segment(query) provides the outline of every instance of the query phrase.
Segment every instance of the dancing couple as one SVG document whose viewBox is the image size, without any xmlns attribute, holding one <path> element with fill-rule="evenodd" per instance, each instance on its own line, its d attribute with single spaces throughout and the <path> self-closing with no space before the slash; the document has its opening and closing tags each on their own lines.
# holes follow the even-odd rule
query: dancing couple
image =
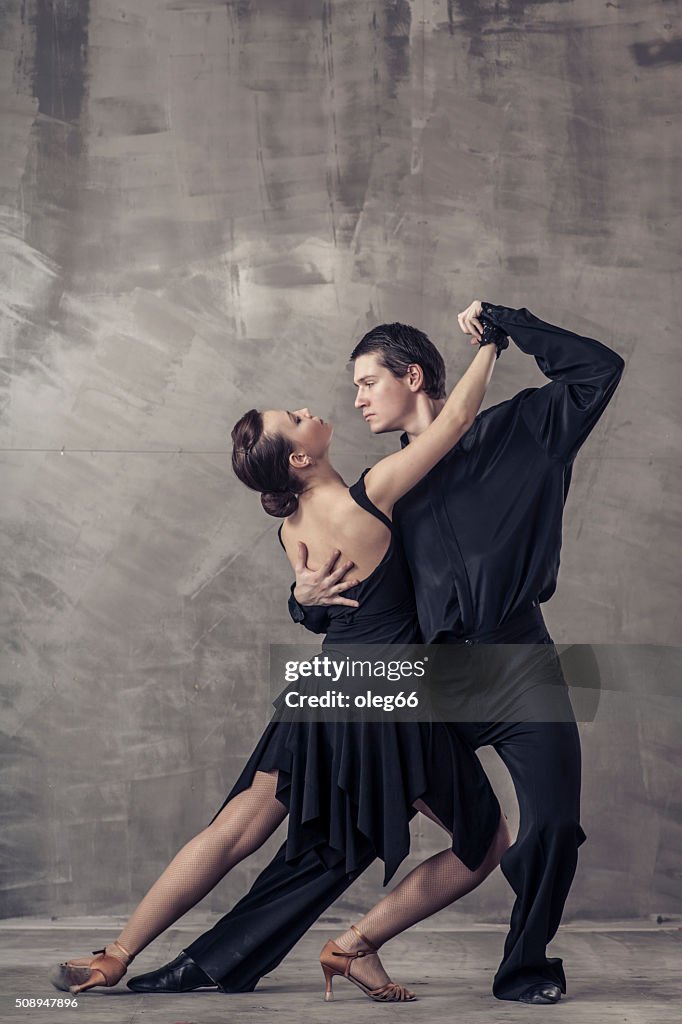
<svg viewBox="0 0 682 1024">
<path fill-rule="evenodd" d="M 385 862 L 385 885 L 409 850 L 409 821 L 419 809 L 448 834 L 448 847 L 416 866 L 383 900 L 325 946 L 320 957 L 328 1000 L 335 975 L 347 978 L 376 1001 L 408 1001 L 416 997 L 386 974 L 377 951 L 388 939 L 473 890 L 499 863 L 516 896 L 502 960 L 492 985 L 495 997 L 529 1003 L 556 1003 L 567 988 L 561 960 L 545 955 L 559 924 L 585 835 L 579 823 L 580 743 L 558 659 L 538 606 L 554 593 L 559 562 L 562 515 L 575 455 L 604 410 L 620 379 L 624 361 L 604 344 L 543 322 L 531 313 L 475 300 L 457 318 L 478 351 L 446 401 L 444 361 L 424 333 L 397 323 L 370 330 L 352 352 L 358 407 L 373 433 L 402 430 L 401 449 L 381 460 L 348 487 L 329 461 L 332 427 L 306 410 L 247 412 L 233 429 L 233 468 L 244 484 L 259 492 L 266 512 L 285 519 L 278 537 L 297 575 L 289 603 L 293 619 L 326 636 L 321 647 L 343 643 L 479 645 L 492 652 L 500 712 L 481 721 L 382 722 L 284 721 L 276 712 L 231 791 L 209 825 L 182 848 L 139 904 L 119 936 L 92 958 L 69 960 L 51 972 L 54 985 L 73 992 L 117 984 L 136 955 L 211 890 L 232 867 L 259 847 L 288 815 L 287 839 L 246 896 L 223 919 L 162 968 L 127 982 L 136 992 L 185 992 L 214 986 L 223 992 L 252 991 L 262 976 L 274 968 L 316 919 L 377 856 Z M 479 412 L 497 358 L 510 340 L 535 360 L 551 383 Z M 512 775 L 520 810 L 519 832 L 514 843 L 475 750 L 492 744 Z M 543 701 L 548 673 L 564 714 L 549 722 Z M 550 659 L 533 657 L 537 645 L 546 645 Z"/>
</svg>

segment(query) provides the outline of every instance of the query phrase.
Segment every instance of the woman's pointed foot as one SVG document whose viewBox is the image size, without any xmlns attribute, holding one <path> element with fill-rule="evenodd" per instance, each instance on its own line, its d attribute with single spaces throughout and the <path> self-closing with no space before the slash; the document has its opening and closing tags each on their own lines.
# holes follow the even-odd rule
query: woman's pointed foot
<svg viewBox="0 0 682 1024">
<path fill-rule="evenodd" d="M 76 994 L 94 987 L 114 987 L 125 974 L 128 966 L 134 958 L 119 942 L 115 941 L 103 949 L 94 951 L 94 956 L 68 960 L 58 965 L 50 971 L 49 979 L 56 989 Z"/>
</svg>

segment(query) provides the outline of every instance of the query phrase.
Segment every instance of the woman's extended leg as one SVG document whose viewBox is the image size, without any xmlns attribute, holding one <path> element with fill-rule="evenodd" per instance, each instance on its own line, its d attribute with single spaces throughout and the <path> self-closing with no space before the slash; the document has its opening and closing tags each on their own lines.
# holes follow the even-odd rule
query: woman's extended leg
<svg viewBox="0 0 682 1024">
<path fill-rule="evenodd" d="M 448 848 L 430 857 L 408 873 L 394 889 L 355 924 L 357 931 L 350 929 L 333 940 L 346 952 L 353 952 L 371 947 L 377 949 L 387 941 L 407 928 L 444 908 L 474 889 L 497 867 L 503 854 L 510 847 L 511 839 L 506 818 L 501 816 L 498 830 L 481 865 L 473 872 Z M 351 972 L 354 977 L 374 989 L 390 981 L 377 955 L 369 955 L 353 961 Z M 422 801 L 416 801 L 414 806 L 451 835 L 448 829 Z M 366 942 L 359 937 L 358 932 L 363 936 Z"/>
<path fill-rule="evenodd" d="M 200 900 L 238 863 L 261 846 L 287 815 L 287 808 L 276 799 L 277 771 L 256 772 L 252 786 L 229 801 L 211 824 L 192 839 L 179 851 L 138 905 L 116 940 L 120 947 L 112 943 L 106 947 L 105 954 L 123 959 L 120 946 L 133 957 Z M 68 961 L 72 965 L 88 965 L 90 959 Z"/>
<path fill-rule="evenodd" d="M 121 945 L 135 955 L 206 895 L 234 866 L 261 846 L 287 815 L 287 808 L 275 798 L 277 770 L 270 773 L 256 772 L 251 788 L 240 793 L 229 802 L 211 824 L 187 843 L 176 855 L 138 905 L 118 937 Z"/>
</svg>

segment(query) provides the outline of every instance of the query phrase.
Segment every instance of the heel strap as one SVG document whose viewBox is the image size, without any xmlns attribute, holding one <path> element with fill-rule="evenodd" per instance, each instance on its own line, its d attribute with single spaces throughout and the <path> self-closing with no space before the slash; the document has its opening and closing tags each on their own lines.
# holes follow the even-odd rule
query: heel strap
<svg viewBox="0 0 682 1024">
<path fill-rule="evenodd" d="M 332 950 L 330 955 L 337 957 L 342 957 L 349 961 L 371 955 L 377 951 L 371 950 L 360 950 L 351 952 Z"/>
<path fill-rule="evenodd" d="M 112 956 L 123 962 L 126 967 L 130 965 L 135 958 L 135 955 L 128 952 L 117 940 L 113 940 L 111 944 L 119 949 L 123 955 L 121 956 L 115 953 L 106 954 L 106 947 L 99 950 L 92 951 L 94 955 L 107 955 Z"/>
<path fill-rule="evenodd" d="M 366 937 L 355 925 L 351 924 L 350 928 L 369 948 L 364 952 L 371 953 L 375 953 L 379 950 Z"/>
<path fill-rule="evenodd" d="M 117 946 L 121 951 L 127 959 L 129 965 L 135 958 L 135 955 L 126 950 L 121 944 L 118 940 L 114 940 L 113 945 Z"/>
</svg>

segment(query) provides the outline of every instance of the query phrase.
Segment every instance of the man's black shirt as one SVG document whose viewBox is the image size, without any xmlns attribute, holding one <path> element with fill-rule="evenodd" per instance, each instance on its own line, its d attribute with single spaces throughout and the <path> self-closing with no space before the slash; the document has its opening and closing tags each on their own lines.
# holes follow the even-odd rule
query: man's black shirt
<svg viewBox="0 0 682 1024">
<path fill-rule="evenodd" d="M 543 322 L 529 312 L 483 302 L 482 318 L 503 329 L 523 352 L 534 356 L 541 371 L 551 380 L 546 386 L 524 389 L 509 400 L 486 409 L 448 454 L 393 507 L 393 520 L 402 541 L 414 584 L 420 625 L 425 643 L 438 643 L 444 634 L 467 635 L 496 629 L 521 610 L 550 599 L 556 587 L 562 536 L 562 516 L 575 456 L 603 412 L 617 386 L 624 367 L 623 358 L 600 342 Z M 326 632 L 326 610 L 322 607 L 301 607 L 291 595 L 289 605 L 291 616 L 315 632 Z M 409 443 L 406 435 L 401 436 L 402 447 Z"/>
</svg>

